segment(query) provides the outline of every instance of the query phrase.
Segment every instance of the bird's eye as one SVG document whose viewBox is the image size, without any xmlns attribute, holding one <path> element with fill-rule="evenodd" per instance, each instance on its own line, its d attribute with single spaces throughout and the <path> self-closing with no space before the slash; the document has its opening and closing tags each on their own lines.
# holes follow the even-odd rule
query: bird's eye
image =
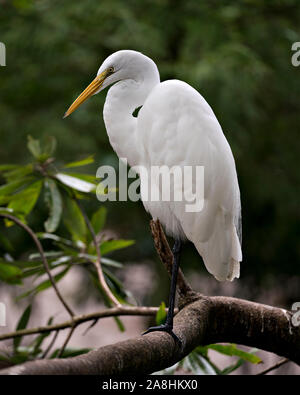
<svg viewBox="0 0 300 395">
<path fill-rule="evenodd" d="M 114 68 L 113 67 L 109 67 L 108 70 L 109 73 L 113 73 L 114 72 Z"/>
</svg>

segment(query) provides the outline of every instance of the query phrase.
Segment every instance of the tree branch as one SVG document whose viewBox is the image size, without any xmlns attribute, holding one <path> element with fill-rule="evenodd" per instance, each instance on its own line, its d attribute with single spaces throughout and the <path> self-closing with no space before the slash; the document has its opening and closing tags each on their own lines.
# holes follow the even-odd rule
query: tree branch
<svg viewBox="0 0 300 395">
<path fill-rule="evenodd" d="M 199 299 L 185 306 L 176 316 L 174 322 L 174 332 L 182 340 L 182 346 L 178 345 L 168 333 L 154 332 L 125 341 L 106 346 L 77 357 L 66 359 L 40 360 L 30 362 L 0 371 L 4 374 L 96 374 L 100 375 L 125 374 L 148 374 L 165 368 L 175 363 L 191 352 L 196 346 L 221 342 L 237 343 L 255 347 L 281 355 L 299 364 L 300 360 L 300 327 L 293 327 L 291 321 L 291 313 L 282 309 L 239 299 L 226 297 L 206 297 L 198 295 Z"/>
<path fill-rule="evenodd" d="M 264 370 L 257 374 L 258 375 L 264 375 L 280 367 L 289 362 L 290 362 L 290 360 L 286 358 L 285 358 L 283 359 L 282 359 L 275 364 L 268 368 Z"/>
<path fill-rule="evenodd" d="M 98 242 L 92 225 L 89 219 L 80 203 L 78 199 L 74 197 L 74 199 L 76 203 L 82 214 L 88 229 L 92 237 L 93 243 L 96 251 L 97 259 L 95 262 L 91 262 L 95 265 L 97 272 L 100 285 L 102 288 L 109 301 L 115 306 L 119 307 L 122 305 L 121 304 L 114 295 L 110 289 L 105 279 L 101 263 L 101 254 Z"/>
<path fill-rule="evenodd" d="M 0 335 L 0 341 L 15 338 L 19 336 L 25 336 L 42 333 L 56 331 L 79 326 L 81 324 L 89 321 L 96 320 L 103 318 L 119 316 L 155 316 L 159 308 L 158 307 L 128 306 L 123 306 L 119 307 L 115 307 L 92 313 L 84 315 L 73 316 L 73 319 L 66 321 L 62 323 L 25 329 Z"/>
<path fill-rule="evenodd" d="M 73 334 L 76 328 L 76 325 L 73 324 L 73 325 L 70 329 L 68 334 L 62 346 L 59 351 L 58 356 L 59 359 L 63 354 Z"/>
</svg>

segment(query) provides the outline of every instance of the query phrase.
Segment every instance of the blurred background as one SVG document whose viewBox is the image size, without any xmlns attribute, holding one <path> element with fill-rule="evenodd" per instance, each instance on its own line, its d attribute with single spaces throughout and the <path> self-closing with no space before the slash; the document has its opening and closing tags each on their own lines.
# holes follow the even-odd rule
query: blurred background
<svg viewBox="0 0 300 395">
<path fill-rule="evenodd" d="M 62 120 L 62 116 L 70 104 L 94 77 L 101 63 L 109 54 L 120 49 L 133 49 L 144 53 L 156 62 L 163 80 L 176 78 L 188 82 L 202 94 L 213 109 L 231 146 L 236 162 L 241 192 L 243 224 L 243 262 L 241 266 L 241 280 L 228 284 L 220 284 L 207 274 L 200 258 L 189 243 L 184 247 L 182 268 L 196 290 L 210 295 L 219 294 L 241 297 L 290 309 L 293 303 L 300 300 L 300 258 L 299 193 L 300 187 L 299 154 L 300 67 L 294 67 L 291 62 L 291 45 L 300 39 L 300 3 L 296 0 L 267 1 L 249 0 L 242 1 L 154 0 L 136 1 L 56 0 L 0 0 L 0 41 L 6 45 L 7 56 L 6 67 L 0 67 L 0 163 L 24 163 L 30 159 L 25 147 L 27 134 L 37 138 L 48 135 L 55 136 L 58 144 L 56 160 L 67 162 L 95 154 L 95 163 L 89 167 L 89 172 L 94 175 L 98 166 L 106 164 L 118 166 L 118 160 L 109 143 L 102 118 L 102 109 L 106 95 L 105 91 L 90 100 L 67 120 Z M 149 230 L 149 218 L 141 202 L 107 202 L 108 213 L 106 229 L 121 238 L 134 239 L 137 243 L 121 252 L 115 253 L 114 257 L 125 263 L 125 268 L 116 273 L 140 304 L 157 305 L 168 298 L 169 286 L 168 278 L 156 256 Z M 126 318 L 129 330 L 123 334 L 109 329 L 116 324 L 108 320 L 104 331 L 99 324 L 84 337 L 74 337 L 73 343 L 94 346 L 109 343 L 138 333 L 150 323 Z M 100 305 L 89 290 L 79 273 L 75 273 L 71 286 L 66 283 L 65 288 L 85 312 Z M 1 225 L 1 232 L 9 232 L 18 254 L 26 254 L 32 247 L 24 233 L 15 228 L 7 230 Z M 16 312 L 20 306 L 12 303 L 12 289 L 1 284 L 0 294 Z M 31 218 L 31 225 L 37 229 L 45 220 L 42 207 L 39 213 L 35 211 Z M 100 203 L 94 200 L 85 205 L 88 212 L 95 210 Z M 36 309 L 36 323 L 43 314 L 43 305 Z M 111 332 L 100 343 L 98 335 Z"/>
</svg>

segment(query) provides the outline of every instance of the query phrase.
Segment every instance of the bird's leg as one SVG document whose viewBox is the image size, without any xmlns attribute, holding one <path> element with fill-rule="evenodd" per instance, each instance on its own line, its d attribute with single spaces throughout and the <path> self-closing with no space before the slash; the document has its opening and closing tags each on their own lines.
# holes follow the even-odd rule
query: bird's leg
<svg viewBox="0 0 300 395">
<path fill-rule="evenodd" d="M 164 331 L 169 333 L 173 337 L 175 341 L 181 342 L 179 338 L 175 334 L 173 331 L 173 321 L 175 302 L 176 287 L 177 283 L 177 278 L 179 267 L 180 262 L 181 244 L 181 240 L 176 239 L 172 250 L 173 254 L 173 260 L 172 273 L 170 290 L 169 301 L 169 306 L 166 320 L 165 324 L 163 324 L 158 326 L 150 327 L 147 331 L 143 333 L 143 335 L 154 331 Z"/>
</svg>

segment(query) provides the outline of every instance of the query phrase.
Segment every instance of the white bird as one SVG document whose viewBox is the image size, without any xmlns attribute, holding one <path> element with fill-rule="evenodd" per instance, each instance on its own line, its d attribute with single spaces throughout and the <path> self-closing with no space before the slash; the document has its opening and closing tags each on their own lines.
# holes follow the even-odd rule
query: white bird
<svg viewBox="0 0 300 395">
<path fill-rule="evenodd" d="M 240 263 L 242 259 L 241 242 L 241 212 L 240 195 L 234 157 L 220 125 L 210 106 L 198 92 L 185 82 L 178 80 L 161 81 L 156 64 L 148 57 L 138 52 L 130 50 L 121 50 L 110 55 L 103 63 L 99 69 L 96 77 L 92 82 L 73 103 L 65 114 L 65 117 L 69 115 L 90 96 L 98 93 L 108 86 L 114 84 L 108 91 L 103 112 L 105 124 L 111 145 L 120 158 L 126 158 L 131 166 L 142 166 L 150 170 L 152 166 L 160 166 L 167 165 L 170 169 L 174 166 L 204 166 L 204 198 L 202 211 L 196 212 L 186 212 L 186 201 L 144 201 L 144 206 L 154 219 L 159 219 L 169 236 L 173 236 L 175 240 L 173 251 L 174 259 L 170 296 L 169 311 L 165 325 L 149 328 L 148 332 L 155 330 L 165 330 L 175 338 L 173 331 L 173 314 L 181 240 L 188 239 L 193 243 L 201 256 L 208 271 L 219 281 L 232 280 L 239 275 Z M 197 176 L 193 173 L 192 187 L 198 182 Z M 133 117 L 133 112 L 142 105 L 137 117 Z M 141 191 L 145 181 L 141 175 Z"/>
</svg>

